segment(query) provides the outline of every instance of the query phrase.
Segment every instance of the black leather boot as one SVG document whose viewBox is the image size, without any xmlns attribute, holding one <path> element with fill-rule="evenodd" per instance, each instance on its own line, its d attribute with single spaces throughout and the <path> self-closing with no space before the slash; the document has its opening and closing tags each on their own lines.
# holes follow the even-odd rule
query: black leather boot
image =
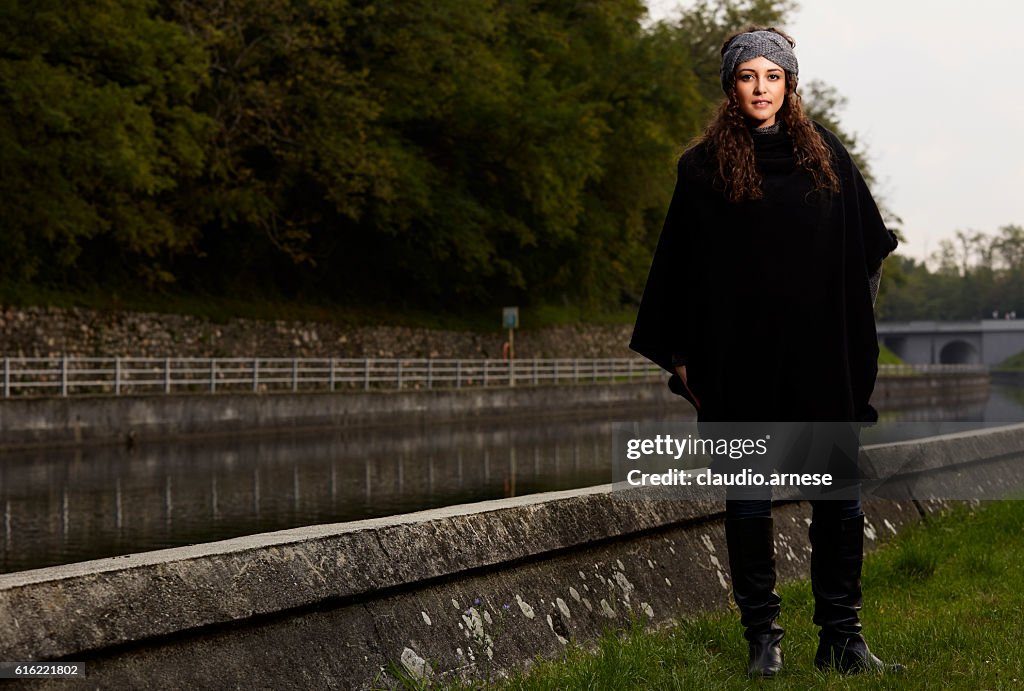
<svg viewBox="0 0 1024 691">
<path fill-rule="evenodd" d="M 885 663 L 871 653 L 862 635 L 858 612 L 862 606 L 861 574 L 863 562 L 864 514 L 854 518 L 814 520 L 808 530 L 812 548 L 811 565 L 812 590 L 815 598 L 814 623 L 821 627 L 814 663 L 820 669 L 834 668 L 843 673 L 902 671 L 902 665 Z"/>
<path fill-rule="evenodd" d="M 783 661 L 780 644 L 785 631 L 775 623 L 780 611 L 781 599 L 774 589 L 776 583 L 773 518 L 761 518 L 727 519 L 725 525 L 734 598 L 741 613 L 741 622 L 746 629 L 745 634 L 749 649 L 748 676 L 771 678 L 781 670 Z"/>
</svg>

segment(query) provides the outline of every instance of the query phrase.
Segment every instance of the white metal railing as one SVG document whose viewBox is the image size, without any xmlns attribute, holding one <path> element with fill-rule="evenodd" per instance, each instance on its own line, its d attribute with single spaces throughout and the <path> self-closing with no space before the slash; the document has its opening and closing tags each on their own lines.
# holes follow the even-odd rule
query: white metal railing
<svg viewBox="0 0 1024 691">
<path fill-rule="evenodd" d="M 84 357 L 20 358 L 6 357 L 0 363 L 0 389 L 4 398 L 27 395 L 48 396 L 194 392 L 287 391 L 455 388 L 649 380 L 665 375 L 659 367 L 641 358 L 488 360 L 478 359 L 202 358 L 94 358 Z"/>
<path fill-rule="evenodd" d="M 480 359 L 202 358 L 89 358 L 85 357 L 19 358 L 6 357 L 0 363 L 0 391 L 4 398 L 27 395 L 62 396 L 89 394 L 125 394 L 190 392 L 287 391 L 455 388 L 649 380 L 666 376 L 659 367 L 641 358 L 488 360 Z M 879 366 L 879 376 L 988 372 L 986 365 L 942 365 L 902 364 Z"/>
</svg>

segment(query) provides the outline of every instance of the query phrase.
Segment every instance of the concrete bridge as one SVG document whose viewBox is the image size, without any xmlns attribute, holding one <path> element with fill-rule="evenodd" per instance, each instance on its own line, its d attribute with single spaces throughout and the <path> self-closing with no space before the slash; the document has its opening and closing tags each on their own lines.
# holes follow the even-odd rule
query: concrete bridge
<svg viewBox="0 0 1024 691">
<path fill-rule="evenodd" d="M 982 364 L 993 366 L 1024 350 L 1024 320 L 991 319 L 974 321 L 932 321 L 880 322 L 877 326 L 879 340 L 907 363 L 922 364 Z"/>
</svg>

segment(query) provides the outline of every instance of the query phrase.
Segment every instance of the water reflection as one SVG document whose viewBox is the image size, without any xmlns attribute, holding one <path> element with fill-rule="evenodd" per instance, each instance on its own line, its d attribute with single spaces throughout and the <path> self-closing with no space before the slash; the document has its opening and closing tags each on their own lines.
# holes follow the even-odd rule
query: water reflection
<svg viewBox="0 0 1024 691">
<path fill-rule="evenodd" d="M 341 522 L 494 498 L 607 483 L 611 478 L 611 424 L 620 420 L 668 421 L 678 410 L 652 412 L 619 410 L 613 418 L 552 418 L 526 423 L 486 423 L 369 430 L 330 434 L 221 439 L 162 445 L 7 453 L 0 464 L 0 503 L 3 507 L 3 534 L 0 571 L 8 572 L 313 524 Z M 944 421 L 977 421 L 979 426 L 1024 420 L 1021 390 L 994 387 L 988 401 L 951 407 L 885 413 L 884 419 L 933 421 L 938 434 Z"/>
<path fill-rule="evenodd" d="M 164 445 L 7 453 L 0 465 L 0 502 L 5 508 L 0 570 L 6 572 L 312 524 L 348 521 L 493 498 L 599 484 L 610 481 L 611 419 L 562 419 L 540 423 L 462 425 L 310 435 L 222 439 Z"/>
<path fill-rule="evenodd" d="M 1006 386 L 993 386 L 987 398 L 974 401 L 968 400 L 960 403 L 898 410 L 880 410 L 880 424 L 861 433 L 861 441 L 863 445 L 893 442 L 965 431 L 965 423 L 970 423 L 966 428 L 979 428 L 996 427 L 1024 421 L 1024 387 Z"/>
</svg>

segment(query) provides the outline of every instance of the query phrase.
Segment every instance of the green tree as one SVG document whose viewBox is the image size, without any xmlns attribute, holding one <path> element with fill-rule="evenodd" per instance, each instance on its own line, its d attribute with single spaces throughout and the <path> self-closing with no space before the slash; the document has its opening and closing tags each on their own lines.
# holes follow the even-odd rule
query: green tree
<svg viewBox="0 0 1024 691">
<path fill-rule="evenodd" d="M 583 209 L 571 254 L 562 250 L 563 262 L 548 275 L 560 282 L 550 284 L 552 294 L 573 293 L 592 303 L 616 304 L 622 291 L 634 297 L 639 295 L 675 181 L 675 163 L 685 144 L 703 128 L 705 104 L 699 92 L 699 83 L 688 62 L 685 35 L 663 24 L 645 32 L 639 32 L 635 14 L 623 19 L 623 28 L 604 41 L 590 40 L 590 53 L 576 56 L 592 67 L 588 97 L 601 106 L 599 112 L 606 134 L 601 137 L 597 162 L 600 172 L 583 189 Z"/>
<path fill-rule="evenodd" d="M 196 101 L 196 108 L 215 122 L 207 167 L 182 196 L 191 201 L 192 221 L 205 229 L 200 249 L 212 269 L 198 274 L 217 290 L 288 283 L 315 265 L 322 248 L 340 242 L 364 213 L 369 198 L 389 195 L 394 172 L 374 140 L 374 123 L 381 109 L 370 93 L 366 73 L 349 68 L 344 51 L 353 14 L 345 0 L 231 0 L 215 3 L 183 0 L 165 3 L 166 11 L 208 55 L 210 75 Z"/>
<path fill-rule="evenodd" d="M 170 278 L 160 261 L 189 247 L 195 237 L 195 228 L 177 221 L 173 195 L 181 180 L 198 175 L 203 167 L 207 120 L 190 109 L 191 98 L 208 73 L 203 53 L 188 41 L 181 28 L 156 16 L 154 3 L 147 0 L 83 2 L 76 0 L 41 0 L 30 3 L 4 3 L 0 15 L 0 38 L 5 46 L 0 54 L 0 196 L 5 204 L 0 234 L 0 266 L 6 276 L 18 279 L 59 279 L 83 266 L 98 274 L 130 262 L 152 282 Z"/>
<path fill-rule="evenodd" d="M 673 186 L 676 159 L 722 97 L 718 77 L 719 47 L 726 33 L 753 23 L 783 25 L 793 3 L 761 0 L 702 0 L 674 22 L 644 27 L 641 0 L 187 0 L 132 0 L 86 5 L 46 1 L 2 8 L 8 48 L 0 57 L 0 163 L 7 214 L 0 242 L 3 260 L 23 278 L 125 280 L 124 265 L 137 266 L 152 285 L 178 277 L 180 288 L 218 293 L 245 292 L 455 309 L 507 300 L 523 303 L 566 300 L 613 308 L 638 295 Z M 840 101 L 832 90 L 811 86 L 820 113 L 838 133 Z"/>
</svg>

